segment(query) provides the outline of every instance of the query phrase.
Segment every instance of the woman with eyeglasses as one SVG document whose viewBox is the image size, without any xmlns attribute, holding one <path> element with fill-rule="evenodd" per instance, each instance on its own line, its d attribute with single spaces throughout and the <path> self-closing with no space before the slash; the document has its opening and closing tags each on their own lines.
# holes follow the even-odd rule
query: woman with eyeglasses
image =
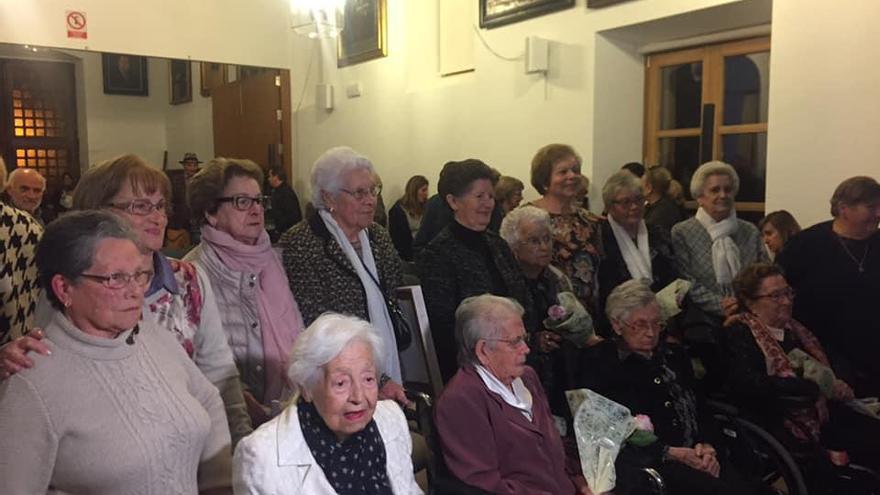
<svg viewBox="0 0 880 495">
<path fill-rule="evenodd" d="M 299 306 L 288 288 L 288 281 L 279 255 L 273 248 L 264 224 L 264 198 L 262 194 L 263 172 L 253 161 L 241 159 L 215 158 L 207 163 L 190 181 L 187 190 L 188 200 L 194 221 L 201 225 L 201 243 L 185 257 L 207 275 L 217 299 L 222 324 L 240 374 L 249 414 L 254 426 L 261 424 L 280 411 L 280 403 L 287 400 L 292 392 L 286 377 L 289 355 L 295 339 L 304 326 Z"/>
<path fill-rule="evenodd" d="M 604 317 L 605 302 L 613 289 L 625 281 L 632 279 L 645 279 L 656 293 L 678 278 L 670 236 L 662 227 L 646 224 L 644 217 L 646 204 L 640 180 L 627 171 L 622 170 L 609 177 L 603 188 L 602 194 L 608 216 L 600 225 L 604 255 L 598 269 L 600 313 L 597 318 L 600 332 L 607 337 L 612 333 L 609 323 Z"/>
<path fill-rule="evenodd" d="M 844 404 L 854 398 L 853 389 L 834 373 L 840 373 L 820 342 L 808 329 L 791 316 L 795 293 L 787 282 L 780 267 L 767 263 L 756 263 L 743 269 L 734 281 L 734 290 L 742 311 L 737 322 L 725 331 L 730 368 L 728 375 L 729 388 L 741 407 L 765 420 L 785 444 L 806 452 L 805 446 L 820 445 L 832 451 L 845 451 L 855 461 L 876 469 L 880 468 L 880 421 L 855 412 Z M 799 396 L 807 399 L 808 406 L 788 407 L 776 400 L 783 396 Z M 820 471 L 828 465 L 821 451 L 812 462 L 818 462 Z"/>
<path fill-rule="evenodd" d="M 336 147 L 328 150 L 315 161 L 311 173 L 311 199 L 316 211 L 283 235 L 280 241 L 284 264 L 291 290 L 300 306 L 305 324 L 309 325 L 323 313 L 329 311 L 356 316 L 370 322 L 379 334 L 385 348 L 390 350 L 385 355 L 379 397 L 407 404 L 402 384 L 401 368 L 392 317 L 397 308 L 394 290 L 401 285 L 401 261 L 386 230 L 373 221 L 379 191 L 376 172 L 370 160 L 348 147 Z"/>
<path fill-rule="evenodd" d="M 82 176 L 74 193 L 73 210 L 106 210 L 123 218 L 137 235 L 141 252 L 152 260 L 154 275 L 143 300 L 143 317 L 174 334 L 178 341 L 209 381 L 218 388 L 224 403 L 233 444 L 252 431 L 235 364 L 225 334 L 211 284 L 203 270 L 197 270 L 193 264 L 168 258 L 161 253 L 171 200 L 171 183 L 166 175 L 137 156 L 129 154 L 114 158 L 89 168 Z M 31 332 L 31 336 L 20 339 L 2 349 L 0 359 L 6 373 L 14 373 L 34 363 L 25 353 L 32 348 L 41 353 L 48 351 L 38 340 L 40 333 Z M 48 303 L 44 299 L 37 307 L 36 322 L 40 327 L 47 322 Z"/>
<path fill-rule="evenodd" d="M 495 204 L 492 169 L 483 162 L 475 159 L 447 163 L 441 172 L 438 183 L 438 194 L 446 201 L 453 213 L 453 220 L 422 250 L 417 259 L 417 266 L 423 290 L 441 375 L 446 382 L 458 371 L 455 331 L 455 311 L 461 301 L 468 297 L 488 293 L 515 299 L 526 309 L 526 327 L 530 334 L 537 329 L 532 303 L 522 272 L 510 248 L 502 238 L 488 229 Z"/>
<path fill-rule="evenodd" d="M 581 385 L 629 408 L 633 415 L 643 414 L 650 417 L 658 440 L 648 446 L 638 447 L 627 444 L 620 452 L 616 463 L 622 467 L 652 467 L 662 475 L 670 495 L 680 494 L 731 495 L 755 492 L 723 459 L 710 442 L 717 438 L 708 418 L 700 415 L 693 386 L 693 372 L 690 360 L 681 347 L 663 342 L 661 335 L 665 327 L 655 295 L 646 281 L 635 279 L 624 282 L 611 292 L 606 302 L 606 312 L 615 336 L 589 349 L 583 361 Z M 615 493 L 632 493 L 627 479 L 620 479 Z"/>
<path fill-rule="evenodd" d="M 141 320 L 145 291 L 153 278 L 154 262 L 137 244 L 144 238 L 131 230 L 119 216 L 103 211 L 81 211 L 64 215 L 48 226 L 36 252 L 37 277 L 51 306 L 44 330 L 51 356 L 35 356 L 35 366 L 9 377 L 0 386 L 0 435 L 6 448 L 0 449 L 0 485 L 4 494 L 65 493 L 114 494 L 123 493 L 230 493 L 232 479 L 230 437 L 218 391 L 185 355 L 173 335 L 156 327 L 154 319 Z"/>
</svg>

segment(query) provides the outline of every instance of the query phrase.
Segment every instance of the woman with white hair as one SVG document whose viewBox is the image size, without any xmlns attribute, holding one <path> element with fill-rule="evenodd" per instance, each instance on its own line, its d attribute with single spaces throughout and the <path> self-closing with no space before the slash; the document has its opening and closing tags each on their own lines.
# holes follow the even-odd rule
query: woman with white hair
<svg viewBox="0 0 880 495">
<path fill-rule="evenodd" d="M 735 305 L 732 290 L 732 281 L 741 268 L 757 261 L 766 261 L 767 256 L 764 250 L 760 232 L 750 223 L 737 218 L 734 206 L 734 200 L 739 188 L 739 178 L 733 167 L 719 160 L 702 164 L 694 173 L 690 185 L 692 195 L 700 206 L 695 216 L 674 226 L 672 230 L 672 240 L 679 271 L 683 277 L 693 282 L 688 296 L 708 317 L 720 320 L 727 310 Z"/>
<path fill-rule="evenodd" d="M 406 403 L 395 334 L 391 314 L 397 311 L 393 290 L 401 284 L 401 261 L 386 230 L 372 221 L 380 188 L 377 184 L 377 174 L 370 160 L 348 147 L 337 147 L 329 150 L 316 160 L 311 175 L 312 203 L 317 211 L 283 235 L 280 241 L 284 264 L 291 290 L 299 306 L 304 321 L 307 326 L 324 312 L 330 311 L 354 315 L 371 322 L 387 350 L 381 363 L 384 374 L 381 379 L 380 396 Z"/>
<path fill-rule="evenodd" d="M 422 493 L 415 480 L 410 456 L 411 444 L 407 423 L 401 408 L 394 401 L 378 400 L 379 378 L 383 370 L 385 348 L 383 340 L 368 322 L 354 317 L 328 313 L 317 318 L 298 338 L 292 351 L 288 376 L 295 390 L 293 402 L 284 412 L 241 441 L 235 451 L 233 480 L 236 493 L 259 493 L 312 495 L 344 493 L 401 495 Z"/>
</svg>

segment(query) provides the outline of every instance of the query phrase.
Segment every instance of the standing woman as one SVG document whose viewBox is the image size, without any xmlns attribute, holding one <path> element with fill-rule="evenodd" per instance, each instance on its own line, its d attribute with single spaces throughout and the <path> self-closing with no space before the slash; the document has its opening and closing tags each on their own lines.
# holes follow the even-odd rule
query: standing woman
<svg viewBox="0 0 880 495">
<path fill-rule="evenodd" d="M 771 261 L 775 260 L 776 256 L 780 253 L 790 238 L 801 231 L 801 227 L 792 215 L 786 210 L 778 210 L 768 214 L 759 222 L 758 227 L 761 232 L 766 250 Z"/>
<path fill-rule="evenodd" d="M 417 175 L 410 178 L 406 183 L 404 196 L 397 201 L 389 211 L 388 216 L 389 232 L 395 248 L 404 261 L 413 261 L 413 240 L 420 226 L 428 196 L 428 180 L 423 176 Z"/>
<path fill-rule="evenodd" d="M 244 395 L 253 424 L 260 424 L 269 419 L 272 406 L 288 399 L 291 391 L 286 378 L 288 359 L 294 340 L 303 327 L 302 317 L 296 302 L 291 294 L 280 257 L 273 248 L 265 228 L 262 190 L 263 174 L 259 166 L 250 160 L 214 158 L 191 179 L 188 189 L 188 202 L 195 221 L 201 224 L 201 243 L 185 257 L 207 275 L 217 298 L 223 327 L 244 385 Z"/>
<path fill-rule="evenodd" d="M 581 187 L 581 158 L 571 146 L 563 144 L 550 144 L 540 149 L 533 158 L 531 169 L 531 183 L 542 196 L 531 204 L 545 210 L 550 214 L 553 239 L 553 265 L 562 270 L 569 278 L 580 301 L 591 314 L 596 314 L 598 291 L 598 267 L 601 256 L 601 237 L 599 231 L 599 218 L 579 206 L 576 200 Z"/>
</svg>

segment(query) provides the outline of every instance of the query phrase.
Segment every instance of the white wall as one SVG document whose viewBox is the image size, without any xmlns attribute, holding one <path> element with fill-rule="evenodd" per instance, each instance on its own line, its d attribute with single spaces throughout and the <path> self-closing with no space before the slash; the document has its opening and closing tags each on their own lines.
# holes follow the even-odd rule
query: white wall
<svg viewBox="0 0 880 495">
<path fill-rule="evenodd" d="M 768 180 L 767 210 L 789 209 L 804 227 L 830 217 L 828 200 L 837 184 L 847 177 L 866 174 L 880 179 L 880 139 L 876 136 L 880 123 L 880 67 L 875 62 L 875 50 L 880 44 L 880 32 L 876 28 L 876 20 L 880 18 L 880 3 L 873 0 L 850 0 L 846 2 L 827 2 L 820 0 L 776 0 L 774 4 L 771 68 L 768 151 Z"/>
</svg>

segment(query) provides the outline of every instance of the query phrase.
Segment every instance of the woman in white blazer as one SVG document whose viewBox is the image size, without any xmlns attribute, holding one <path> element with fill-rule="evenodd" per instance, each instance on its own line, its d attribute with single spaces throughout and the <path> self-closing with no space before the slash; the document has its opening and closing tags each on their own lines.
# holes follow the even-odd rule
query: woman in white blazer
<svg viewBox="0 0 880 495">
<path fill-rule="evenodd" d="M 239 443 L 234 455 L 234 488 L 236 494 L 314 495 L 343 493 L 403 495 L 423 493 L 415 481 L 411 459 L 411 439 L 405 417 L 397 404 L 390 400 L 377 401 L 381 372 L 376 363 L 384 363 L 382 342 L 370 324 L 357 318 L 328 313 L 319 317 L 298 338 L 293 348 L 288 376 L 295 394 L 290 406 L 280 415 L 262 426 Z"/>
</svg>

